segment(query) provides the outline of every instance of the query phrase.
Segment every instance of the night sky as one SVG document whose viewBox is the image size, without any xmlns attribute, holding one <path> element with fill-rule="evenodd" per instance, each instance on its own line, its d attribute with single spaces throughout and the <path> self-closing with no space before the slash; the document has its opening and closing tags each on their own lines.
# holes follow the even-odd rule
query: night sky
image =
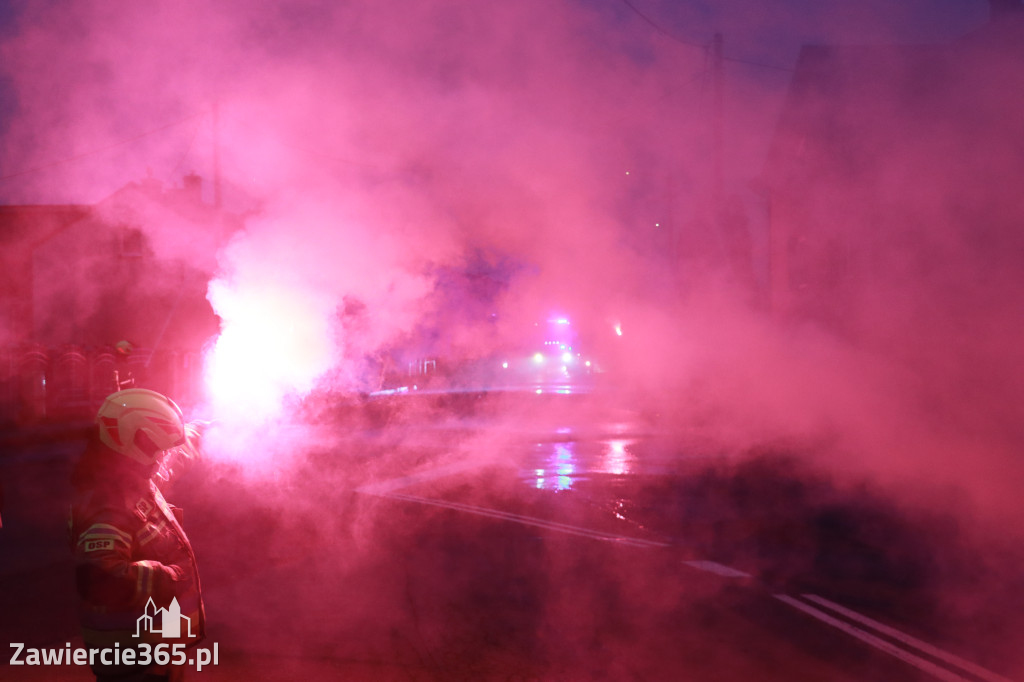
<svg viewBox="0 0 1024 682">
<path fill-rule="evenodd" d="M 383 70 L 373 78 L 412 79 L 430 90 L 451 86 L 451 74 L 469 62 L 481 65 L 476 81 L 495 88 L 513 72 L 531 80 L 530 67 L 543 72 L 545 60 L 576 62 L 557 91 L 621 98 L 627 105 L 609 120 L 586 125 L 587 114 L 600 115 L 586 104 L 581 123 L 599 139 L 613 133 L 615 125 L 652 107 L 665 112 L 660 124 L 709 116 L 710 68 L 707 49 L 716 31 L 724 36 L 727 168 L 737 192 L 758 170 L 801 44 L 872 44 L 945 42 L 969 32 L 988 20 L 988 4 L 979 0 L 915 0 L 911 2 L 720 3 L 588 0 L 574 2 L 526 4 L 514 12 L 485 5 L 469 11 L 450 3 L 417 3 L 417 13 L 403 13 L 401 3 L 386 3 L 393 10 L 370 10 L 359 3 L 286 3 L 255 12 L 244 3 L 222 4 L 214 11 L 198 3 L 158 3 L 142 9 L 127 3 L 4 2 L 0 10 L 4 54 L 0 127 L 4 137 L 0 151 L 1 197 L 5 203 L 93 203 L 148 172 L 170 184 L 190 169 L 208 177 L 213 173 L 209 116 L 197 127 L 188 117 L 207 114 L 213 100 L 224 106 L 223 135 L 250 122 L 231 116 L 232 100 L 251 96 L 263 78 L 272 83 L 275 70 L 303 69 L 311 80 L 334 81 L 334 70 L 362 72 L 370 62 Z M 316 152 L 386 173 L 401 173 L 410 162 L 340 139 L 311 142 Z M 602 71 L 630 70 L 624 91 L 602 92 Z M 348 65 L 327 63 L 323 56 L 333 48 L 360 53 Z M 415 46 L 445 58 L 410 68 Z M 535 81 L 518 95 L 542 100 L 554 98 Z M 520 51 L 530 44 L 533 62 L 519 62 Z M 475 110 L 472 118 L 487 120 L 486 110 Z M 408 129 L 388 133 L 419 135 Z M 465 93 L 466 100 L 487 95 Z M 419 14 L 415 28 L 409 14 Z M 650 154 L 669 154 L 667 147 Z M 362 94 L 373 96 L 372 84 Z"/>
</svg>

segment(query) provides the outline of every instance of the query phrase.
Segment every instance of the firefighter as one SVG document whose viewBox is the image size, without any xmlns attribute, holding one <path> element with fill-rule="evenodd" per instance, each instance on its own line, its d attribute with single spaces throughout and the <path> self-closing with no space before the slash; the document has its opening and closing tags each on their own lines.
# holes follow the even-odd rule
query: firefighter
<svg viewBox="0 0 1024 682">
<path fill-rule="evenodd" d="M 162 490 L 198 459 L 203 422 L 185 423 L 178 405 L 164 395 L 145 389 L 131 388 L 108 395 L 96 414 L 96 428 L 72 476 L 73 494 L 69 524 L 83 638 L 87 648 L 101 650 L 90 664 L 97 680 L 179 680 L 184 673 L 184 665 L 141 665 L 160 643 L 167 652 L 187 651 L 203 638 L 205 624 L 198 571 L 193 551 L 181 524 L 181 510 L 166 503 Z M 168 612 L 179 613 L 179 637 L 168 639 L 161 634 L 173 631 L 167 627 Z M 126 666 L 123 651 L 134 648 L 132 664 Z M 103 650 L 118 650 L 118 658 L 108 654 L 105 662 L 99 654 Z"/>
<path fill-rule="evenodd" d="M 114 386 L 115 391 L 131 388 L 135 386 L 135 377 L 129 365 L 129 359 L 134 349 L 130 342 L 126 340 L 122 340 L 114 345 L 115 353 Z"/>
</svg>

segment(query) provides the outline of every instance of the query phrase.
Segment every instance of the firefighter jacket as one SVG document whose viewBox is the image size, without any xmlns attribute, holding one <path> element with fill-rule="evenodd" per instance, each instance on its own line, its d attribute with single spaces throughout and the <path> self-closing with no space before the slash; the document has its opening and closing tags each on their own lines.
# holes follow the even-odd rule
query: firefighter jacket
<svg viewBox="0 0 1024 682">
<path fill-rule="evenodd" d="M 198 457 L 198 435 L 192 430 L 187 444 L 169 452 L 158 472 L 151 477 L 125 475 L 116 468 L 125 466 L 126 458 L 112 451 L 92 454 L 107 463 L 76 483 L 69 523 L 84 643 L 97 647 L 132 646 L 145 642 L 194 645 L 204 637 L 205 622 L 198 570 L 191 545 L 181 525 L 181 511 L 167 503 L 161 490 Z M 170 626 L 172 618 L 180 627 Z M 92 447 L 106 449 L 100 443 Z"/>
</svg>

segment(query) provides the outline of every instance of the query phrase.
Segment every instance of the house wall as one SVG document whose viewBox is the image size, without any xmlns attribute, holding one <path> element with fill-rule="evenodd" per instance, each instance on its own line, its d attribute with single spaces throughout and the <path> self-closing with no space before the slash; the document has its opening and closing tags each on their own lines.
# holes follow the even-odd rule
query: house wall
<svg viewBox="0 0 1024 682">
<path fill-rule="evenodd" d="M 36 245 L 65 228 L 68 224 L 78 221 L 88 213 L 89 208 L 80 206 L 1 206 L 0 211 L 0 345 L 28 343 L 32 336 L 32 252 Z"/>
<path fill-rule="evenodd" d="M 102 397 L 114 390 L 114 369 L 131 369 L 138 385 L 167 393 L 183 404 L 199 398 L 203 346 L 219 331 L 219 322 L 205 297 L 218 246 L 241 224 L 178 192 L 167 193 L 158 187 L 130 185 L 93 207 L 0 207 L 0 240 L 3 244 L 0 307 L 0 423 L 91 416 Z M 135 346 L 130 358 L 117 357 L 112 346 L 125 339 Z"/>
</svg>

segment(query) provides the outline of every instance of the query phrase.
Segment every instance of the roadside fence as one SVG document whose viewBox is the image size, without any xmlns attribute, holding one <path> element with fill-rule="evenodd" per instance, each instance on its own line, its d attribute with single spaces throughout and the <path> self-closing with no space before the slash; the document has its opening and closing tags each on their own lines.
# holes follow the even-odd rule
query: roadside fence
<svg viewBox="0 0 1024 682">
<path fill-rule="evenodd" d="M 0 424 L 22 425 L 91 419 L 104 397 L 121 388 L 131 386 L 156 390 L 169 396 L 181 405 L 193 404 L 201 397 L 202 358 L 200 353 L 170 350 L 152 351 L 135 347 L 129 355 L 119 354 L 114 346 L 89 348 L 78 346 L 47 347 L 35 345 L 22 345 L 13 347 L 0 347 Z"/>
</svg>

